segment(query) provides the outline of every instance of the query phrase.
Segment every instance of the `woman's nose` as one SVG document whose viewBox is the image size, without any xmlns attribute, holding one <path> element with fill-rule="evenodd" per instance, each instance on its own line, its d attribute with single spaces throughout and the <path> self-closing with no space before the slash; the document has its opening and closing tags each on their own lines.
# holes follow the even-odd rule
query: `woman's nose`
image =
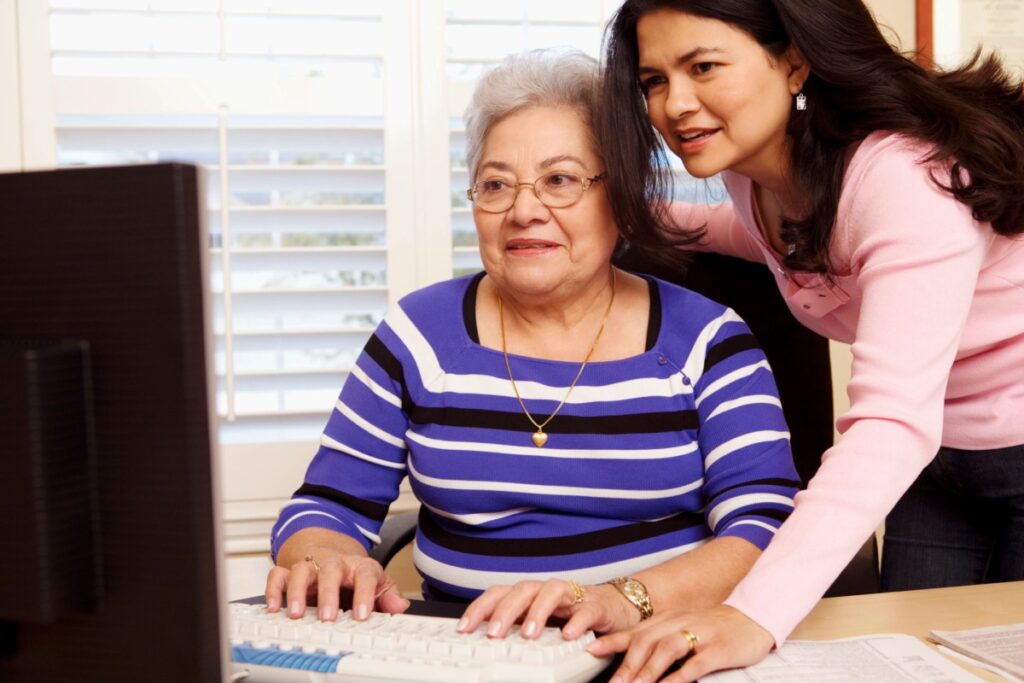
<svg viewBox="0 0 1024 683">
<path fill-rule="evenodd" d="M 537 222 L 544 222 L 550 217 L 549 209 L 537 197 L 534 186 L 523 184 L 518 187 L 518 192 L 509 213 L 510 218 L 514 223 L 524 226 Z"/>
<path fill-rule="evenodd" d="M 667 96 L 665 102 L 665 113 L 671 119 L 679 119 L 700 109 L 700 102 L 693 88 L 687 83 L 676 80 L 670 83 Z"/>
</svg>

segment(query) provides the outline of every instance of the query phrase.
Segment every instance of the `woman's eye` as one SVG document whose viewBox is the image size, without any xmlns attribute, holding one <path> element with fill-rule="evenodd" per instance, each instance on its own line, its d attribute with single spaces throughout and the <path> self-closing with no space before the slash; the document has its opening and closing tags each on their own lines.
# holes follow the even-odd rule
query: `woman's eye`
<svg viewBox="0 0 1024 683">
<path fill-rule="evenodd" d="M 500 179 L 491 179 L 483 181 L 478 185 L 479 191 L 486 193 L 495 193 L 503 191 L 509 187 L 507 183 Z"/>
<path fill-rule="evenodd" d="M 575 186 L 579 185 L 580 181 L 579 177 L 572 174 L 560 173 L 556 173 L 548 175 L 544 179 L 544 187 L 550 190 L 561 190 L 574 188 Z"/>
<path fill-rule="evenodd" d="M 646 93 L 659 85 L 663 84 L 666 80 L 661 76 L 651 76 L 640 80 L 641 89 Z"/>
<path fill-rule="evenodd" d="M 717 65 L 711 62 L 701 62 L 695 64 L 693 68 L 696 73 L 700 74 L 704 74 L 708 73 L 714 69 Z"/>
<path fill-rule="evenodd" d="M 566 174 L 553 174 L 546 177 L 546 185 L 557 187 L 572 183 L 573 178 L 574 177 Z"/>
</svg>

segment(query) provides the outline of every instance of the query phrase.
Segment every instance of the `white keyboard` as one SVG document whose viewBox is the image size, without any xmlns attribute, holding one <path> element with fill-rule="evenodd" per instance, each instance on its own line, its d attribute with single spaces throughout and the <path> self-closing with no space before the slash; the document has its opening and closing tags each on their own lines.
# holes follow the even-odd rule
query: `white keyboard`
<svg viewBox="0 0 1024 683">
<path fill-rule="evenodd" d="M 592 679 L 608 665 L 610 659 L 591 656 L 585 649 L 596 638 L 591 631 L 575 641 L 565 641 L 556 627 L 545 627 L 539 639 L 527 640 L 520 638 L 517 625 L 505 639 L 490 639 L 485 635 L 486 623 L 469 635 L 455 632 L 456 619 L 436 617 L 374 613 L 365 622 L 356 622 L 348 611 L 340 613 L 336 622 L 320 622 L 311 607 L 301 619 L 289 619 L 284 612 L 269 613 L 263 605 L 230 604 L 230 634 L 233 672 L 245 683 L 382 683 L 387 681 L 409 683 L 583 683 Z"/>
</svg>

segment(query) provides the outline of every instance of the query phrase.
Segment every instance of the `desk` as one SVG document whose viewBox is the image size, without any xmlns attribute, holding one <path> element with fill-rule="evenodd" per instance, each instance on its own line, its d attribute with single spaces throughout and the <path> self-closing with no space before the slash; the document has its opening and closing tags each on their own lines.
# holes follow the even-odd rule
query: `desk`
<svg viewBox="0 0 1024 683">
<path fill-rule="evenodd" d="M 886 633 L 905 633 L 924 639 L 931 630 L 959 630 L 1014 623 L 1024 622 L 1024 581 L 1004 583 L 840 597 L 822 599 L 797 627 L 790 638 L 804 640 L 827 640 L 853 636 Z M 413 600 L 409 613 L 458 618 L 462 612 L 464 605 Z M 954 659 L 956 663 L 986 681 L 1005 683 L 1005 679 Z M 264 599 L 259 596 L 239 602 L 260 603 Z M 596 680 L 605 680 L 614 670 L 610 669 Z"/>
<path fill-rule="evenodd" d="M 1024 622 L 1024 581 L 993 584 L 851 596 L 823 599 L 797 627 L 790 638 L 805 640 L 824 640 L 877 633 L 906 633 L 924 639 L 931 630 L 959 630 Z M 984 680 L 1005 683 L 1005 679 L 954 659 L 959 664 Z"/>
</svg>

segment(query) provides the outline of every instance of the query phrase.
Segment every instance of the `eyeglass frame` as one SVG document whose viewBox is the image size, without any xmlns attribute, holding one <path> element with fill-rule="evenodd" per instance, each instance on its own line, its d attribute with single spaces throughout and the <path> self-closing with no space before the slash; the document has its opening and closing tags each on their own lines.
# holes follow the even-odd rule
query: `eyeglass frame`
<svg viewBox="0 0 1024 683">
<path fill-rule="evenodd" d="M 552 175 L 577 175 L 573 173 L 559 171 L 553 171 L 537 177 L 533 182 L 520 182 L 512 184 L 514 191 L 511 202 L 507 208 L 499 210 L 486 209 L 474 200 L 474 188 L 481 183 L 485 182 L 489 179 L 478 181 L 465 191 L 469 201 L 482 211 L 488 213 L 497 214 L 506 212 L 514 206 L 519 194 L 520 187 L 525 186 L 531 187 L 537 200 L 546 207 L 555 209 L 568 208 L 578 203 L 582 198 L 587 190 L 595 183 L 606 178 L 607 170 L 594 176 L 581 178 L 582 189 L 577 198 L 570 203 L 563 206 L 553 207 L 548 205 L 541 197 L 537 189 L 536 183 Z"/>
</svg>

